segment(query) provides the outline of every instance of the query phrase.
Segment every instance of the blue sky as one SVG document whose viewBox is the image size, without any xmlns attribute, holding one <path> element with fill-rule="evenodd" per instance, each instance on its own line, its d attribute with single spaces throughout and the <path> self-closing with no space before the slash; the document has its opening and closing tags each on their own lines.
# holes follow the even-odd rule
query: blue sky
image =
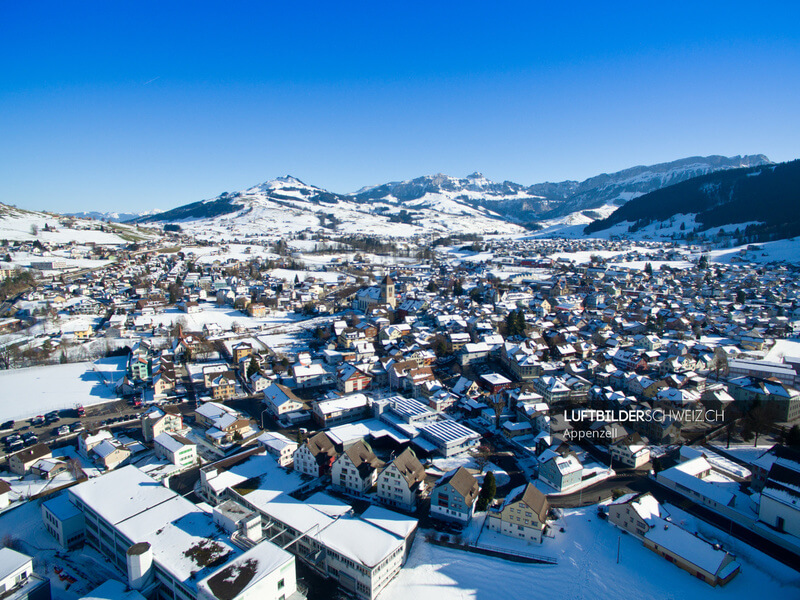
<svg viewBox="0 0 800 600">
<path fill-rule="evenodd" d="M 571 3 L 545 7 L 536 2 L 300 2 L 3 2 L 0 12 L 0 201 L 28 208 L 60 211 L 165 209 L 288 174 L 336 192 L 439 172 L 460 176 L 478 170 L 491 179 L 528 183 L 586 178 L 599 173 L 695 155 L 764 153 L 777 162 L 800 157 L 800 5 L 795 3 L 690 2 Z"/>
</svg>

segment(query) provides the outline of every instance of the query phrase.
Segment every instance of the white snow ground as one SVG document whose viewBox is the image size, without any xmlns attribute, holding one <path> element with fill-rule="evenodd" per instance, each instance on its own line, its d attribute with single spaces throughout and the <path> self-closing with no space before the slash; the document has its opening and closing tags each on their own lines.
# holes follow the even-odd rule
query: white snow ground
<svg viewBox="0 0 800 600">
<path fill-rule="evenodd" d="M 558 557 L 558 566 L 544 566 L 521 564 L 432 545 L 419 534 L 404 569 L 380 596 L 380 600 L 496 600 L 551 600 L 555 598 L 603 600 L 638 600 L 645 598 L 656 600 L 701 600 L 718 597 L 730 600 L 750 599 L 755 596 L 767 598 L 795 598 L 800 596 L 800 574 L 757 551 L 738 554 L 743 571 L 725 587 L 712 588 L 647 549 L 633 536 L 625 535 L 608 523 L 597 518 L 594 507 L 567 512 L 563 519 L 564 533 L 556 532 L 556 539 L 547 539 L 532 552 Z M 620 543 L 620 564 L 616 564 L 618 538 Z"/>
</svg>

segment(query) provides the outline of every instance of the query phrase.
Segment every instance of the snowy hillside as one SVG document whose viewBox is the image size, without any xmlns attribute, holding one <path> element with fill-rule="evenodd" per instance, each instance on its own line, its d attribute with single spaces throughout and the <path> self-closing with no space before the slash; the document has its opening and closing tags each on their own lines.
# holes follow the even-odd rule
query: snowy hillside
<svg viewBox="0 0 800 600">
<path fill-rule="evenodd" d="M 82 219 L 42 212 L 30 211 L 0 203 L 0 240 L 31 242 L 37 239 L 44 243 L 66 243 L 73 242 L 112 245 L 124 244 L 133 241 L 139 241 L 153 237 L 152 233 L 137 227 L 125 224 L 105 224 L 89 219 Z"/>
</svg>

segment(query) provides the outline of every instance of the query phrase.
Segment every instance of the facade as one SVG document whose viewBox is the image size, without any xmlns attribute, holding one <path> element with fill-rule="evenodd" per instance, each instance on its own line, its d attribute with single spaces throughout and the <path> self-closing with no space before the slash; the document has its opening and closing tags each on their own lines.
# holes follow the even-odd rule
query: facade
<svg viewBox="0 0 800 600">
<path fill-rule="evenodd" d="M 42 517 L 45 528 L 58 542 L 63 549 L 70 549 L 82 544 L 84 540 L 84 515 L 69 502 L 67 494 L 63 493 L 41 504 Z"/>
<path fill-rule="evenodd" d="M 549 510 L 549 505 L 545 495 L 530 483 L 520 486 L 510 491 L 501 506 L 489 508 L 486 524 L 489 530 L 496 531 L 504 535 L 536 543 L 541 543 L 546 527 L 546 522 Z"/>
<path fill-rule="evenodd" d="M 173 433 L 162 433 L 157 436 L 154 441 L 154 451 L 156 456 L 170 462 L 176 466 L 186 469 L 191 467 L 197 464 L 197 449 L 196 444 L 184 437 Z"/>
<path fill-rule="evenodd" d="M 293 455 L 294 469 L 299 472 L 314 477 L 318 477 L 329 472 L 337 456 L 337 452 L 333 443 L 329 437 L 323 432 L 320 432 L 309 439 L 296 450 Z"/>
<path fill-rule="evenodd" d="M 387 464 L 377 477 L 377 495 L 379 500 L 386 505 L 408 511 L 416 510 L 418 499 L 425 489 L 425 470 L 411 449 L 407 448 Z"/>
<path fill-rule="evenodd" d="M 345 364 L 339 371 L 337 375 L 337 389 L 342 393 L 347 394 L 360 391 L 366 389 L 370 384 L 372 380 L 371 376 L 352 364 Z"/>
<path fill-rule="evenodd" d="M 40 576 L 33 571 L 33 557 L 27 555 L 9 548 L 0 548 L 0 596 L 5 600 L 51 600 L 50 582 L 48 578 Z"/>
<path fill-rule="evenodd" d="M 279 417 L 285 414 L 304 409 L 306 404 L 299 398 L 287 387 L 278 383 L 273 383 L 264 390 L 264 400 L 265 406 L 273 416 Z"/>
<path fill-rule="evenodd" d="M 442 520 L 466 523 L 471 520 L 475 505 L 480 489 L 478 482 L 466 469 L 461 467 L 446 474 L 436 482 L 430 496 L 430 512 L 432 517 Z"/>
<path fill-rule="evenodd" d="M 289 467 L 293 462 L 293 455 L 299 445 L 285 436 L 277 432 L 264 432 L 257 438 L 259 443 L 266 449 L 267 453 L 273 456 L 280 467 Z"/>
<path fill-rule="evenodd" d="M 363 419 L 369 415 L 371 403 L 370 398 L 363 394 L 352 394 L 352 395 L 326 400 L 314 401 L 312 404 L 312 416 L 314 420 L 320 427 L 325 428 L 343 424 Z"/>
<path fill-rule="evenodd" d="M 619 464 L 635 469 L 647 464 L 650 460 L 650 451 L 648 446 L 639 438 L 638 434 L 633 434 L 609 446 L 612 462 L 616 461 Z"/>
<path fill-rule="evenodd" d="M 230 494 L 241 504 L 260 513 L 266 526 L 266 535 L 280 546 L 285 546 L 314 571 L 333 580 L 349 595 L 361 600 L 373 600 L 400 571 L 411 539 L 416 529 L 416 521 L 400 515 L 371 519 L 350 517 L 352 508 L 329 497 L 323 502 L 315 502 L 313 497 L 303 503 L 284 493 L 266 503 L 248 502 L 248 496 L 239 496 L 234 489 Z"/>
<path fill-rule="evenodd" d="M 757 401 L 772 410 L 775 419 L 782 422 L 793 421 L 800 418 L 800 391 L 776 381 L 766 380 L 743 376 L 729 380 L 729 391 L 738 406 L 743 410 L 747 410 Z"/>
<path fill-rule="evenodd" d="M 178 410 L 170 407 L 164 408 L 154 408 L 142 415 L 141 420 L 143 439 L 147 442 L 151 442 L 159 435 L 163 433 L 176 432 L 180 432 L 183 428 L 182 415 Z"/>
<path fill-rule="evenodd" d="M 797 463 L 779 460 L 772 465 L 763 488 L 759 505 L 759 520 L 773 528 L 778 532 L 790 535 L 800 540 L 800 473 L 797 469 Z"/>
<path fill-rule="evenodd" d="M 539 465 L 539 479 L 543 481 L 560 492 L 568 490 L 577 486 L 582 480 L 582 474 L 583 468 L 580 462 L 574 455 L 570 454 L 565 456 L 555 455 Z"/>
<path fill-rule="evenodd" d="M 9 470 L 13 473 L 22 476 L 30 472 L 34 464 L 42 458 L 48 458 L 52 457 L 52 453 L 47 445 L 40 443 L 10 455 L 8 459 Z"/>
<path fill-rule="evenodd" d="M 385 463 L 376 457 L 369 446 L 364 441 L 358 441 L 348 447 L 344 451 L 334 462 L 331 468 L 331 479 L 333 487 L 356 494 L 362 494 L 367 492 L 376 484 L 379 471 Z"/>
</svg>

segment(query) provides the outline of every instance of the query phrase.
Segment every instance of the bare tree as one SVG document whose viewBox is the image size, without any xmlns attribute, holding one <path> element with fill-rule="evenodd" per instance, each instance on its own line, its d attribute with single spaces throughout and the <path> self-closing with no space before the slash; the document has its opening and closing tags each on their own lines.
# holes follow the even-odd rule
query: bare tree
<svg viewBox="0 0 800 600">
<path fill-rule="evenodd" d="M 504 410 L 506 403 L 504 398 L 502 392 L 498 392 L 500 393 L 493 394 L 491 398 L 491 405 L 494 411 L 495 415 L 495 425 L 496 429 L 500 429 L 500 418 Z"/>
</svg>

